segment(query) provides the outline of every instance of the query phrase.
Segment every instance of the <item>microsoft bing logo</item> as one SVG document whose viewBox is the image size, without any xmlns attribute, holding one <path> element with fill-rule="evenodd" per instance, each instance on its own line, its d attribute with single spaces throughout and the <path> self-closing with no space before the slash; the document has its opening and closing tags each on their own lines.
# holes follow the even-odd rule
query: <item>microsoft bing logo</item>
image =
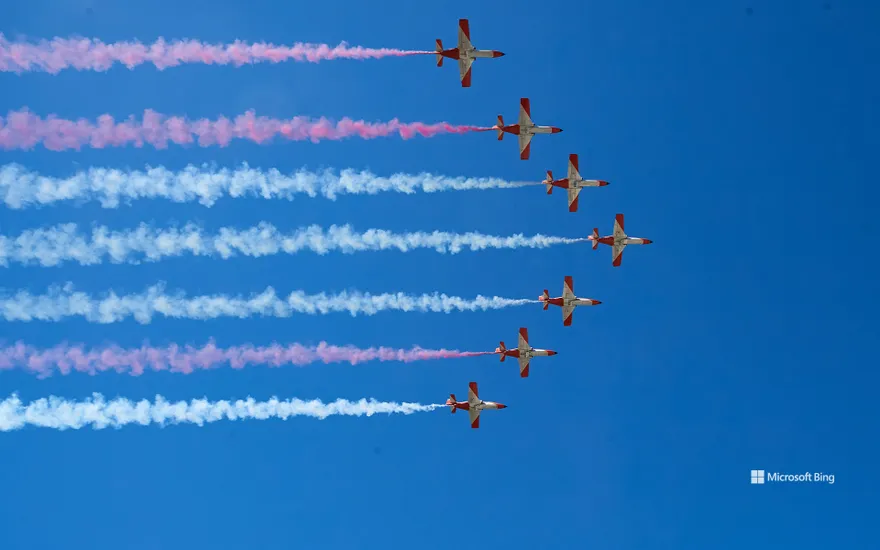
<svg viewBox="0 0 880 550">
<path fill-rule="evenodd" d="M 811 483 L 821 482 L 831 484 L 835 484 L 835 475 L 818 472 L 809 472 L 793 474 L 774 472 L 765 472 L 765 470 L 751 470 L 750 473 L 751 484 L 766 484 L 781 482 L 813 482 Z"/>
</svg>

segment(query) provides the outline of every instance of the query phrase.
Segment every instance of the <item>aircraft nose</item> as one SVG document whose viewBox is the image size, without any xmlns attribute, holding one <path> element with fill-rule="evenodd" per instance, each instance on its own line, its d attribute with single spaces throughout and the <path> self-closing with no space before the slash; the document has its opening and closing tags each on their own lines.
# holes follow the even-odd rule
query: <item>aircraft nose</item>
<svg viewBox="0 0 880 550">
<path fill-rule="evenodd" d="M 601 301 L 597 300 L 592 300 L 592 305 L 598 305 L 602 303 Z"/>
<path fill-rule="evenodd" d="M 557 354 L 557 352 L 555 351 L 550 350 L 549 352 L 548 350 L 548 356 L 553 356 Z"/>
<path fill-rule="evenodd" d="M 599 183 L 600 186 L 605 186 L 609 185 L 609 182 L 602 180 L 600 180 Z"/>
<path fill-rule="evenodd" d="M 502 409 L 507 408 L 507 405 L 501 404 L 500 403 L 496 405 L 498 409 Z"/>
<path fill-rule="evenodd" d="M 653 242 L 652 240 L 648 239 L 643 239 L 643 244 L 652 244 Z"/>
<path fill-rule="evenodd" d="M 493 57 L 496 58 L 501 57 L 505 55 L 503 52 L 497 51 L 493 51 Z"/>
<path fill-rule="evenodd" d="M 562 128 L 552 127 L 552 133 L 558 133 L 562 132 Z"/>
</svg>

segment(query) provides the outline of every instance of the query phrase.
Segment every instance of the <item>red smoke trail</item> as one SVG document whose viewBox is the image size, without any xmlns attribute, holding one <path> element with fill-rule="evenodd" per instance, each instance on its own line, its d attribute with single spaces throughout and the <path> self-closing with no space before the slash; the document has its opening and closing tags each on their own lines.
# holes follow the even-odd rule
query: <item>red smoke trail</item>
<svg viewBox="0 0 880 550">
<path fill-rule="evenodd" d="M 105 371 L 128 372 L 136 377 L 146 370 L 167 371 L 188 374 L 196 370 L 211 369 L 228 362 L 232 368 L 240 369 L 248 365 L 264 364 L 273 367 L 288 365 L 302 366 L 316 362 L 356 364 L 374 360 L 408 362 L 491 355 L 496 352 L 465 352 L 454 350 L 428 350 L 417 346 L 408 350 L 380 347 L 363 349 L 352 346 L 334 346 L 321 341 L 316 347 L 297 344 L 260 347 L 250 345 L 219 348 L 211 341 L 201 348 L 172 345 L 160 348 L 145 345 L 140 348 L 125 349 L 115 346 L 85 350 L 82 346 L 62 344 L 49 349 L 40 349 L 18 342 L 14 345 L 0 349 L 0 371 L 21 368 L 45 378 L 56 370 L 65 375 L 73 371 L 94 374 Z"/>
<path fill-rule="evenodd" d="M 141 122 L 132 117 L 117 123 L 111 115 L 99 116 L 96 123 L 84 119 L 66 120 L 50 115 L 44 119 L 32 114 L 26 109 L 9 112 L 6 118 L 0 117 L 0 149 L 31 149 L 41 142 L 47 150 L 59 151 L 87 146 L 98 148 L 131 145 L 142 148 L 146 142 L 158 149 L 165 149 L 169 141 L 181 145 L 196 143 L 203 147 L 215 145 L 225 147 L 234 139 L 248 139 L 262 145 L 276 137 L 293 141 L 311 140 L 314 144 L 324 139 L 335 140 L 356 136 L 366 139 L 388 136 L 397 133 L 405 140 L 416 136 L 431 137 L 443 133 L 459 134 L 477 131 L 487 131 L 493 128 L 450 124 L 445 122 L 430 124 L 421 122 L 403 123 L 396 119 L 383 123 L 373 123 L 345 118 L 335 123 L 323 117 L 316 120 L 304 117 L 281 120 L 255 115 L 253 110 L 232 119 L 221 117 L 215 120 L 202 119 L 191 121 L 181 117 L 168 117 L 146 109 Z"/>
<path fill-rule="evenodd" d="M 297 43 L 292 46 L 283 46 L 266 43 L 249 44 L 239 41 L 222 45 L 205 44 L 195 40 L 175 41 L 168 43 L 162 38 L 148 45 L 136 41 L 106 44 L 97 40 L 81 38 L 42 40 L 36 43 L 18 41 L 10 42 L 0 33 L 0 72 L 11 72 L 42 71 L 54 74 L 69 68 L 80 70 L 106 71 L 118 62 L 132 69 L 141 64 L 150 63 L 160 70 L 188 63 L 194 63 L 238 66 L 262 62 L 306 61 L 316 63 L 323 60 L 346 59 L 358 60 L 433 54 L 437 52 L 431 51 L 352 47 L 344 42 L 334 47 L 324 44 Z"/>
</svg>

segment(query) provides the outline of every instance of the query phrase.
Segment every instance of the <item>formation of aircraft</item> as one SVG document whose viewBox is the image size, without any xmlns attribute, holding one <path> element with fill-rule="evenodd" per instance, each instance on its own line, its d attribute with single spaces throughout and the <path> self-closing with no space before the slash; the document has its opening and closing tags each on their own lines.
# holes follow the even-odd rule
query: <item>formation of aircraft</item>
<svg viewBox="0 0 880 550">
<path fill-rule="evenodd" d="M 543 294 L 539 297 L 539 301 L 543 302 L 543 309 L 547 310 L 550 304 L 562 307 L 563 326 L 571 326 L 573 313 L 576 306 L 594 306 L 603 303 L 598 300 L 577 297 L 574 293 L 573 288 L 573 276 L 564 276 L 563 292 L 561 297 L 551 298 L 547 289 L 544 289 Z"/>
<path fill-rule="evenodd" d="M 509 125 L 505 125 L 502 115 L 498 114 L 497 123 L 494 127 L 498 135 L 498 140 L 503 140 L 504 133 L 510 133 L 518 136 L 518 140 L 521 160 L 528 160 L 530 156 L 530 143 L 535 134 L 553 134 L 563 132 L 559 127 L 535 125 L 531 119 L 529 98 L 521 98 L 518 120 L 517 124 Z"/>
<path fill-rule="evenodd" d="M 442 68 L 444 56 L 446 58 L 457 60 L 460 74 L 461 84 L 462 87 L 471 87 L 471 71 L 474 60 L 480 58 L 496 58 L 506 55 L 502 52 L 494 50 L 479 50 L 475 48 L 471 42 L 470 36 L 469 23 L 467 19 L 460 19 L 459 24 L 457 44 L 457 48 L 443 49 L 441 38 L 436 39 L 436 52 L 437 66 Z"/>
<path fill-rule="evenodd" d="M 488 409 L 503 409 L 508 406 L 500 403 L 489 401 L 485 401 L 479 398 L 477 382 L 470 382 L 468 390 L 468 400 L 461 402 L 457 401 L 454 393 L 446 400 L 446 405 L 450 407 L 453 414 L 459 409 L 468 411 L 470 420 L 471 427 L 477 429 L 480 425 L 480 415 L 483 410 Z"/>
<path fill-rule="evenodd" d="M 618 268 L 621 264 L 623 251 L 627 245 L 645 245 L 652 244 L 652 240 L 644 238 L 631 237 L 626 234 L 624 230 L 624 215 L 619 213 L 615 217 L 612 235 L 600 237 L 597 228 L 593 228 L 593 234 L 587 238 L 592 241 L 592 249 L 597 249 L 599 243 L 612 246 L 612 265 Z"/>
<path fill-rule="evenodd" d="M 579 170 L 577 154 L 570 154 L 567 173 L 567 177 L 563 179 L 555 180 L 551 170 L 547 170 L 547 177 L 543 182 L 546 186 L 548 196 L 552 193 L 554 187 L 562 188 L 567 190 L 569 212 L 577 212 L 578 206 L 579 192 L 586 187 L 600 187 L 609 185 L 609 182 L 602 180 L 588 180 L 581 177 Z"/>
<path fill-rule="evenodd" d="M 442 66 L 444 58 L 455 59 L 458 63 L 462 87 L 471 87 L 471 66 L 476 59 L 501 57 L 505 54 L 496 50 L 477 50 L 471 41 L 468 19 L 460 19 L 457 48 L 444 49 L 441 40 L 437 38 L 435 51 L 438 67 Z M 491 129 L 496 129 L 499 142 L 506 132 L 517 136 L 521 160 L 529 160 L 532 137 L 538 134 L 553 134 L 562 132 L 559 127 L 536 125 L 531 118 L 530 98 L 521 98 L 517 124 L 505 125 L 502 115 L 498 115 L 496 124 Z M 566 178 L 554 179 L 552 170 L 546 170 L 547 177 L 542 182 L 546 187 L 546 195 L 552 195 L 554 187 L 566 190 L 569 212 L 577 212 L 580 191 L 588 187 L 603 187 L 609 185 L 608 181 L 596 179 L 584 179 L 579 172 L 578 154 L 570 154 Z M 612 266 L 617 267 L 621 266 L 623 252 L 626 246 L 653 244 L 651 239 L 627 236 L 624 229 L 624 214 L 616 214 L 612 234 L 601 238 L 596 227 L 588 238 L 595 251 L 600 243 L 612 247 Z M 574 308 L 581 306 L 593 306 L 601 304 L 599 300 L 578 297 L 574 292 L 573 276 L 565 276 L 561 296 L 552 298 L 546 288 L 538 298 L 545 312 L 551 304 L 562 309 L 563 326 L 572 326 Z M 508 356 L 518 361 L 521 378 L 528 378 L 531 360 L 535 357 L 547 357 L 556 355 L 557 351 L 535 348 L 530 345 L 527 328 L 519 328 L 517 347 L 509 350 L 502 341 L 494 353 L 499 355 L 502 363 Z M 470 382 L 467 401 L 458 402 L 452 393 L 446 403 L 453 414 L 459 409 L 468 411 L 472 428 L 479 428 L 481 412 L 486 409 L 505 409 L 505 404 L 480 400 L 476 382 Z"/>
</svg>

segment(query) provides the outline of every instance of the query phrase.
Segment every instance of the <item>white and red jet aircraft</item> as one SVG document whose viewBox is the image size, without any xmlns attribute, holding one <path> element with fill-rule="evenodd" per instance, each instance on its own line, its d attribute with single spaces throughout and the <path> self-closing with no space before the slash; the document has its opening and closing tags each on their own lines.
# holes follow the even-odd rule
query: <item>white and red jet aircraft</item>
<svg viewBox="0 0 880 550">
<path fill-rule="evenodd" d="M 581 189 L 585 187 L 596 187 L 607 186 L 609 182 L 601 180 L 587 180 L 582 178 L 579 172 L 578 159 L 578 154 L 570 154 L 567 175 L 565 179 L 554 180 L 551 169 L 547 171 L 547 177 L 543 182 L 546 186 L 548 195 L 552 194 L 553 187 L 558 187 L 567 190 L 569 212 L 576 212 L 578 208 L 578 200 Z"/>
<path fill-rule="evenodd" d="M 592 249 L 597 249 L 599 243 L 605 244 L 612 247 L 612 265 L 616 267 L 620 267 L 624 248 L 628 245 L 643 245 L 652 244 L 652 239 L 629 237 L 624 230 L 624 214 L 616 214 L 612 236 L 599 237 L 598 229 L 594 227 L 593 234 L 587 238 L 592 241 Z"/>
<path fill-rule="evenodd" d="M 533 357 L 542 356 L 552 356 L 557 354 L 557 351 L 532 348 L 529 344 L 527 328 L 519 328 L 518 343 L 517 349 L 508 350 L 502 340 L 499 347 L 494 352 L 500 354 L 500 361 L 504 362 L 506 357 L 513 357 L 518 359 L 521 377 L 528 377 L 530 362 Z"/>
<path fill-rule="evenodd" d="M 473 428 L 479 428 L 480 422 L 480 415 L 483 409 L 505 409 L 506 405 L 494 402 L 481 400 L 478 395 L 478 388 L 476 382 L 469 382 L 468 400 L 464 402 L 457 402 L 455 394 L 450 394 L 450 398 L 446 401 L 446 405 L 451 407 L 451 413 L 455 413 L 457 409 L 467 410 L 469 414 L 471 426 Z"/>
<path fill-rule="evenodd" d="M 436 39 L 436 50 L 437 66 L 442 68 L 444 56 L 458 61 L 460 76 L 462 87 L 471 87 L 471 66 L 475 59 L 480 58 L 496 58 L 506 55 L 500 51 L 490 50 L 479 50 L 474 47 L 470 40 L 469 23 L 467 19 L 459 19 L 459 26 L 457 48 L 453 48 L 444 50 L 441 39 Z"/>
<path fill-rule="evenodd" d="M 554 134 L 563 131 L 556 127 L 535 125 L 531 119 L 530 110 L 530 99 L 521 97 L 518 124 L 504 126 L 503 116 L 498 114 L 497 123 L 494 127 L 497 131 L 498 135 L 498 140 L 502 140 L 504 133 L 510 133 L 518 136 L 519 147 L 520 151 L 520 157 L 523 161 L 529 159 L 530 153 L 530 142 L 535 134 Z"/>
<path fill-rule="evenodd" d="M 592 306 L 601 304 L 602 301 L 577 297 L 573 292 L 573 278 L 570 276 L 564 276 L 563 295 L 557 298 L 551 298 L 547 289 L 544 289 L 543 295 L 539 296 L 539 300 L 544 304 L 542 309 L 547 310 L 550 304 L 562 307 L 563 321 L 564 326 L 571 326 L 574 308 L 578 306 Z"/>
</svg>

